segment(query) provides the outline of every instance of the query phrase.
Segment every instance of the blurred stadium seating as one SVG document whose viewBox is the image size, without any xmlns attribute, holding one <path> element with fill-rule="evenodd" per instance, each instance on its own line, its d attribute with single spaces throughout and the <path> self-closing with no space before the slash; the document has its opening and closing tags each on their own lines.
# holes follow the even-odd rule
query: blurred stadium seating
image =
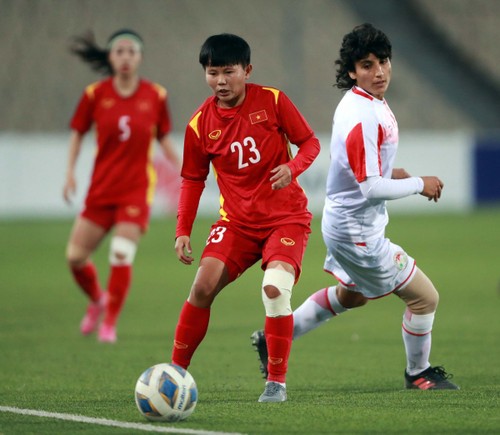
<svg viewBox="0 0 500 435">
<path fill-rule="evenodd" d="M 208 35 L 223 32 L 233 32 L 245 37 L 252 47 L 254 70 L 253 81 L 278 87 L 285 91 L 301 109 L 318 132 L 330 131 L 332 111 L 342 94 L 332 86 L 334 79 L 334 61 L 343 35 L 365 19 L 350 7 L 350 0 L 255 0 L 251 2 L 236 0 L 147 0 L 0 0 L 0 49 L 3 66 L 0 70 L 0 130 L 28 132 L 49 131 L 64 131 L 84 86 L 100 78 L 76 58 L 70 55 L 67 48 L 71 37 L 91 29 L 95 32 L 98 42 L 104 44 L 109 34 L 121 27 L 133 27 L 144 37 L 146 45 L 143 75 L 168 87 L 175 130 L 181 131 L 192 112 L 209 93 L 197 60 L 199 47 Z M 416 0 L 412 1 L 451 44 L 458 47 L 498 84 L 500 80 L 500 65 L 498 61 L 498 37 L 500 25 L 500 0 Z M 454 129 L 474 130 L 479 126 L 459 105 L 451 103 L 444 94 L 436 93 L 436 86 L 430 86 L 427 71 L 415 68 L 402 53 L 395 49 L 393 63 L 393 83 L 387 97 L 403 129 L 447 130 Z M 399 34 L 388 34 L 392 40 L 397 40 Z"/>
</svg>

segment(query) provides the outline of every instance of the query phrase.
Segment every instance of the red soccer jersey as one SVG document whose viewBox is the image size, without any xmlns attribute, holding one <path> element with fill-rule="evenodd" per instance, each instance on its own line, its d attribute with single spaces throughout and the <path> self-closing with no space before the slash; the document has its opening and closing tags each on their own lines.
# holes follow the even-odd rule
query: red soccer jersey
<svg viewBox="0 0 500 435">
<path fill-rule="evenodd" d="M 297 167 L 291 162 L 292 174 L 297 175 L 309 165 L 319 152 L 319 144 L 311 128 L 298 110 L 284 93 L 276 89 L 247 83 L 245 100 L 232 118 L 222 117 L 217 106 L 215 97 L 208 98 L 191 119 L 186 129 L 182 172 L 183 182 L 176 235 L 189 235 L 195 216 L 199 199 L 200 187 L 208 175 L 211 162 L 220 192 L 220 212 L 222 220 L 258 229 L 288 223 L 310 224 L 311 215 L 307 208 L 307 197 L 294 176 L 292 183 L 283 189 L 271 190 L 271 170 L 281 164 L 289 163 L 292 158 L 289 141 L 299 147 L 306 142 L 312 145 L 312 152 L 307 157 L 306 167 Z"/>
<path fill-rule="evenodd" d="M 150 204 L 153 200 L 156 175 L 152 164 L 153 144 L 155 138 L 159 139 L 169 132 L 171 127 L 166 97 L 166 90 L 157 84 L 141 79 L 137 90 L 129 97 L 121 97 L 114 89 L 112 77 L 88 86 L 81 98 L 71 122 L 71 128 L 82 134 L 86 133 L 94 122 L 96 126 L 97 149 L 91 181 L 86 200 L 86 205 L 113 205 L 139 201 Z"/>
</svg>

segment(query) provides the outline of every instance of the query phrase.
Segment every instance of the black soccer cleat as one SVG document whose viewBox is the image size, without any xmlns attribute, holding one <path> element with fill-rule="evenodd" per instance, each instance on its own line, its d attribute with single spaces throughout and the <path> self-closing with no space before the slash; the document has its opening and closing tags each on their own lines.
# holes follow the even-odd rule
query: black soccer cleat
<svg viewBox="0 0 500 435">
<path fill-rule="evenodd" d="M 256 352 L 258 352 L 258 355 L 260 363 L 260 367 L 259 367 L 264 379 L 267 379 L 268 375 L 268 371 L 267 367 L 268 361 L 268 352 L 266 340 L 265 335 L 263 330 L 259 330 L 254 332 L 253 332 L 251 336 L 252 344 L 255 348 Z"/>
<path fill-rule="evenodd" d="M 460 387 L 449 381 L 453 376 L 452 374 L 447 374 L 443 366 L 438 366 L 434 367 L 430 367 L 419 374 L 412 376 L 408 375 L 405 370 L 405 387 L 408 389 L 431 390 L 459 390 Z"/>
</svg>

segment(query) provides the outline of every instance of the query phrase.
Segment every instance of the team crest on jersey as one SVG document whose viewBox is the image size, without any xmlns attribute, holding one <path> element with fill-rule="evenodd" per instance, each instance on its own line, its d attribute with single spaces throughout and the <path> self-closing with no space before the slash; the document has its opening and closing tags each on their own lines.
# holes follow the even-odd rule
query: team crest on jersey
<svg viewBox="0 0 500 435">
<path fill-rule="evenodd" d="M 125 210 L 127 215 L 131 217 L 136 217 L 140 215 L 141 214 L 141 210 L 139 207 L 135 206 L 127 206 Z"/>
<path fill-rule="evenodd" d="M 114 106 L 115 102 L 116 101 L 112 98 L 104 98 L 101 103 L 101 105 L 104 109 L 108 109 Z"/>
<path fill-rule="evenodd" d="M 221 135 L 222 131 L 221 132 L 220 128 L 209 133 L 209 138 L 213 140 L 217 140 Z"/>
<path fill-rule="evenodd" d="M 268 119 L 267 114 L 265 110 L 260 110 L 249 115 L 251 123 L 254 124 L 262 122 L 267 120 Z"/>
<path fill-rule="evenodd" d="M 403 270 L 406 266 L 408 262 L 408 259 L 407 254 L 401 251 L 397 251 L 394 255 L 393 259 L 396 266 L 399 270 Z"/>
<path fill-rule="evenodd" d="M 295 245 L 295 241 L 293 239 L 285 237 L 284 237 L 280 239 L 280 241 L 283 245 L 287 246 L 291 246 Z"/>
<path fill-rule="evenodd" d="M 140 100 L 137 104 L 137 109 L 142 112 L 146 112 L 151 110 L 151 104 L 149 101 L 145 100 L 141 101 Z"/>
</svg>

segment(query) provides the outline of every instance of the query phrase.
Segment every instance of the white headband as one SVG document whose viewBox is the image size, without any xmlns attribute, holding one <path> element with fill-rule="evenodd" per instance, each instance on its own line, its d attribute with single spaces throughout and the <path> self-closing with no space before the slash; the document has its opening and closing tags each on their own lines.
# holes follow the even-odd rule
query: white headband
<svg viewBox="0 0 500 435">
<path fill-rule="evenodd" d="M 111 50 L 114 44 L 120 40 L 124 39 L 128 39 L 131 40 L 136 43 L 141 51 L 143 50 L 143 42 L 135 35 L 131 33 L 123 33 L 116 36 L 112 39 L 111 39 L 107 45 L 108 50 Z"/>
</svg>

